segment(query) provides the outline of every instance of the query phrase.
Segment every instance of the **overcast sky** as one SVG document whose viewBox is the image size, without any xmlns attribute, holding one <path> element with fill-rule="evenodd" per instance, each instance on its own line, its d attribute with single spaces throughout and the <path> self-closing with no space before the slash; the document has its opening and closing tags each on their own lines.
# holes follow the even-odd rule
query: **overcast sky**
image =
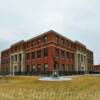
<svg viewBox="0 0 100 100">
<path fill-rule="evenodd" d="M 69 38 L 73 40 L 77 40 L 85 44 L 87 47 L 88 48 L 94 51 L 95 63 L 95 64 L 99 64 L 100 62 L 100 49 L 99 45 L 100 37 L 100 0 L 0 0 L 0 51 L 5 49 L 9 47 L 11 44 L 23 39 L 25 40 L 33 37 L 49 30 L 54 30 Z"/>
</svg>

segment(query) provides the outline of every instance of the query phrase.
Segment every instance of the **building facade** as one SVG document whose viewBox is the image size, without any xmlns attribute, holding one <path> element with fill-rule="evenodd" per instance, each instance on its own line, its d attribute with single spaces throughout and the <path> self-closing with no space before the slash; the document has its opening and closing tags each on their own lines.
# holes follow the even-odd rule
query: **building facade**
<svg viewBox="0 0 100 100">
<path fill-rule="evenodd" d="M 63 74 L 72 74 L 79 73 L 92 72 L 93 70 L 93 53 L 91 50 L 87 49 L 85 45 L 77 41 L 75 41 L 75 42 L 63 36 L 52 30 L 49 31 L 44 33 L 38 36 L 26 41 L 23 40 L 16 43 L 10 46 L 11 47 L 1 52 L 1 72 L 5 74 L 39 74 L 52 73 L 53 70 L 56 70 Z"/>
</svg>

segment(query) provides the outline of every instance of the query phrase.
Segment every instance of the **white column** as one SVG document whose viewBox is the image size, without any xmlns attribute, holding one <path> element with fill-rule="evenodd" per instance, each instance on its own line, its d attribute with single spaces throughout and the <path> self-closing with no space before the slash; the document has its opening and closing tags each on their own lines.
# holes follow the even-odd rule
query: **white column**
<svg viewBox="0 0 100 100">
<path fill-rule="evenodd" d="M 78 55 L 80 55 L 79 58 L 80 56 L 79 63 L 80 61 L 79 66 L 79 70 L 82 71 L 81 67 L 82 65 L 81 58 L 81 54 Z"/>
<path fill-rule="evenodd" d="M 21 72 L 25 72 L 25 54 L 23 52 L 21 55 Z"/>
<path fill-rule="evenodd" d="M 10 54 L 10 73 L 9 73 L 11 76 L 12 72 L 12 64 L 13 60 L 12 62 L 12 56 Z"/>
<path fill-rule="evenodd" d="M 88 68 L 87 63 L 87 54 L 85 57 L 85 63 L 86 73 L 88 73 L 88 69 L 87 66 Z"/>
<path fill-rule="evenodd" d="M 74 56 L 75 58 L 75 71 L 79 72 L 78 71 L 78 53 L 76 52 Z"/>
<path fill-rule="evenodd" d="M 15 66 L 13 66 L 13 75 L 15 75 Z"/>
<path fill-rule="evenodd" d="M 86 56 L 84 54 L 84 61 L 85 71 L 86 73 L 86 60 L 85 62 Z"/>
<path fill-rule="evenodd" d="M 17 55 L 17 63 L 18 63 L 17 67 L 18 67 L 17 71 L 19 72 L 20 71 L 19 62 L 20 62 L 19 57 L 19 52 Z"/>
</svg>

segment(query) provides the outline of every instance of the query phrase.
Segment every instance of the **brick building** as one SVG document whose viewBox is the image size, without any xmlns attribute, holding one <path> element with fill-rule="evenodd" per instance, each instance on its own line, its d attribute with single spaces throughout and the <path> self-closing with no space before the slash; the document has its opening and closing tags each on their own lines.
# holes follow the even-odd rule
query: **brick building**
<svg viewBox="0 0 100 100">
<path fill-rule="evenodd" d="M 100 73 L 100 65 L 94 65 L 94 73 Z"/>
<path fill-rule="evenodd" d="M 52 30 L 49 31 L 44 33 L 38 36 L 26 41 L 23 40 L 16 43 L 10 46 L 11 47 L 1 52 L 1 72 L 5 74 L 39 74 L 50 73 L 55 69 L 59 71 L 59 73 L 71 74 L 88 72 L 92 72 L 93 70 L 93 53 L 91 50 L 87 49 L 85 45 L 77 41 L 75 41 L 75 42 L 63 36 Z"/>
</svg>

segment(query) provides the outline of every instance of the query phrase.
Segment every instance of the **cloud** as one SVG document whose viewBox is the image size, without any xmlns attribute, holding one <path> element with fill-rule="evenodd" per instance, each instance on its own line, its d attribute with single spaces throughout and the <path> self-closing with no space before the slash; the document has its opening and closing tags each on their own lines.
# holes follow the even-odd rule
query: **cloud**
<svg viewBox="0 0 100 100">
<path fill-rule="evenodd" d="M 100 0 L 0 0 L 0 50 L 7 48 L 9 45 L 17 41 L 24 39 L 28 39 L 35 36 L 40 34 L 41 33 L 52 29 L 74 40 L 78 40 L 82 42 L 87 45 L 87 47 L 93 50 L 95 55 L 95 63 L 99 63 L 100 61 L 100 52 L 99 54 L 100 49 L 98 47 L 99 44 L 98 43 L 100 35 L 99 33 L 100 31 L 100 27 L 99 29 L 100 23 L 100 19 L 99 21 L 100 15 L 100 10 L 99 12 L 100 6 Z"/>
</svg>

